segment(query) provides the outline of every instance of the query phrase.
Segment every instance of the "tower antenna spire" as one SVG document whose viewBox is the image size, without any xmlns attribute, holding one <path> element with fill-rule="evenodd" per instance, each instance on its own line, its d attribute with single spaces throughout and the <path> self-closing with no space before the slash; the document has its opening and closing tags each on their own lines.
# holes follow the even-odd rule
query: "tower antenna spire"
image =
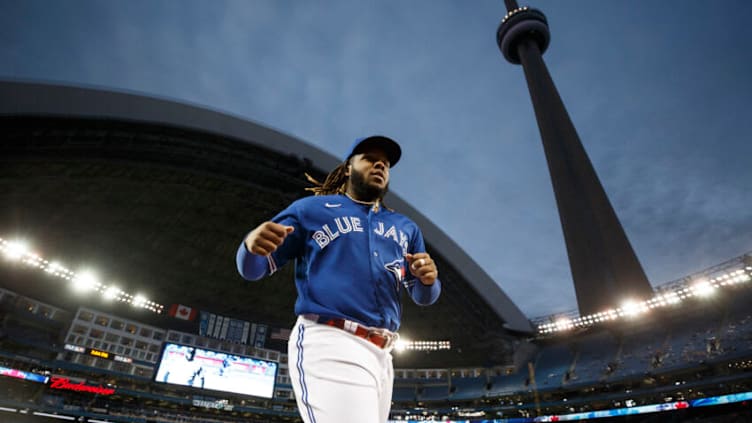
<svg viewBox="0 0 752 423">
<path fill-rule="evenodd" d="M 542 57 L 550 42 L 550 33 L 546 17 L 541 11 L 528 7 L 518 7 L 516 0 L 505 0 L 507 11 L 497 30 L 497 43 L 503 55 L 510 63 L 522 65 L 532 101 L 543 144 L 564 235 L 580 316 L 597 313 L 617 306 L 626 299 L 646 299 L 652 297 L 652 288 L 590 161 L 544 62 Z"/>
</svg>

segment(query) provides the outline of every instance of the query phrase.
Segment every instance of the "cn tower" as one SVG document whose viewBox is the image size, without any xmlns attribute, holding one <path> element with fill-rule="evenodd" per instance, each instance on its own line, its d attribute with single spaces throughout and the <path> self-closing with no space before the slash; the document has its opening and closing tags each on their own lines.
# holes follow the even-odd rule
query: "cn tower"
<svg viewBox="0 0 752 423">
<path fill-rule="evenodd" d="M 517 6 L 517 0 L 505 0 L 507 11 L 497 30 L 497 43 L 506 60 L 514 64 L 521 64 L 526 78 L 542 140 L 565 239 L 580 315 L 587 315 L 619 307 L 625 299 L 642 300 L 652 297 L 652 288 L 590 161 L 544 62 L 542 56 L 550 43 L 550 32 L 545 15 L 537 9 Z"/>
</svg>

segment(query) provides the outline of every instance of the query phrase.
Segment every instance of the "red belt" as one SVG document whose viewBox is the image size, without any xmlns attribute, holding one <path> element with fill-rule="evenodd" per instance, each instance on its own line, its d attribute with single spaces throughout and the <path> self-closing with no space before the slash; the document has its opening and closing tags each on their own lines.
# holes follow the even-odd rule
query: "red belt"
<svg viewBox="0 0 752 423">
<path fill-rule="evenodd" d="M 316 315 L 308 314 L 303 316 L 316 322 L 341 329 L 367 340 L 382 349 L 390 348 L 397 339 L 398 335 L 383 329 L 375 329 L 364 326 L 352 321 L 341 318 L 329 318 Z"/>
</svg>

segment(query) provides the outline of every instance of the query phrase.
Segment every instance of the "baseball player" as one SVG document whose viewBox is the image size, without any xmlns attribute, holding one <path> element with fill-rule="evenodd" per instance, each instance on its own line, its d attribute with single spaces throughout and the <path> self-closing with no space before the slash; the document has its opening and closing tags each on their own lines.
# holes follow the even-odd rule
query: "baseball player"
<svg viewBox="0 0 752 423">
<path fill-rule="evenodd" d="M 301 416 L 306 423 L 336 423 L 347 422 L 384 423 L 388 418 L 392 398 L 393 375 L 391 351 L 397 336 L 401 315 L 401 295 L 404 290 L 418 305 L 430 305 L 436 301 L 441 291 L 436 265 L 425 249 L 422 233 L 416 224 L 407 217 L 383 206 L 382 199 L 388 188 L 391 168 L 400 160 L 401 150 L 395 140 L 382 136 L 372 136 L 355 141 L 342 162 L 321 184 L 309 177 L 317 186 L 311 189 L 316 195 L 297 200 L 271 220 L 263 223 L 249 233 L 239 247 L 236 258 L 239 272 L 245 279 L 256 280 L 273 273 L 291 259 L 295 259 L 295 279 L 298 295 L 294 310 L 298 318 L 288 342 L 290 376 Z"/>
</svg>

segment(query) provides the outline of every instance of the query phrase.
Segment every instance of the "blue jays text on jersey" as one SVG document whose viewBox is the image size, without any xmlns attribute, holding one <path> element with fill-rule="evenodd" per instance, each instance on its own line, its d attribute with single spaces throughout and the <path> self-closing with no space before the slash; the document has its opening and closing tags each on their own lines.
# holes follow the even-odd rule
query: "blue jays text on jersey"
<svg viewBox="0 0 752 423">
<path fill-rule="evenodd" d="M 404 254 L 424 252 L 425 246 L 421 231 L 415 223 L 405 216 L 390 210 L 356 202 L 344 195 L 309 196 L 296 201 L 272 219 L 271 221 L 296 228 L 268 258 L 249 253 L 243 241 L 238 249 L 237 264 L 240 274 L 246 279 L 255 280 L 272 273 L 291 259 L 295 259 L 295 280 L 298 293 L 295 309 L 297 315 L 310 313 L 322 316 L 345 318 L 368 326 L 385 328 L 394 331 L 399 328 L 401 315 L 400 292 L 403 286 L 418 305 L 429 305 L 435 302 L 440 294 L 441 284 L 438 278 L 432 286 L 426 286 L 411 277 Z"/>
</svg>

